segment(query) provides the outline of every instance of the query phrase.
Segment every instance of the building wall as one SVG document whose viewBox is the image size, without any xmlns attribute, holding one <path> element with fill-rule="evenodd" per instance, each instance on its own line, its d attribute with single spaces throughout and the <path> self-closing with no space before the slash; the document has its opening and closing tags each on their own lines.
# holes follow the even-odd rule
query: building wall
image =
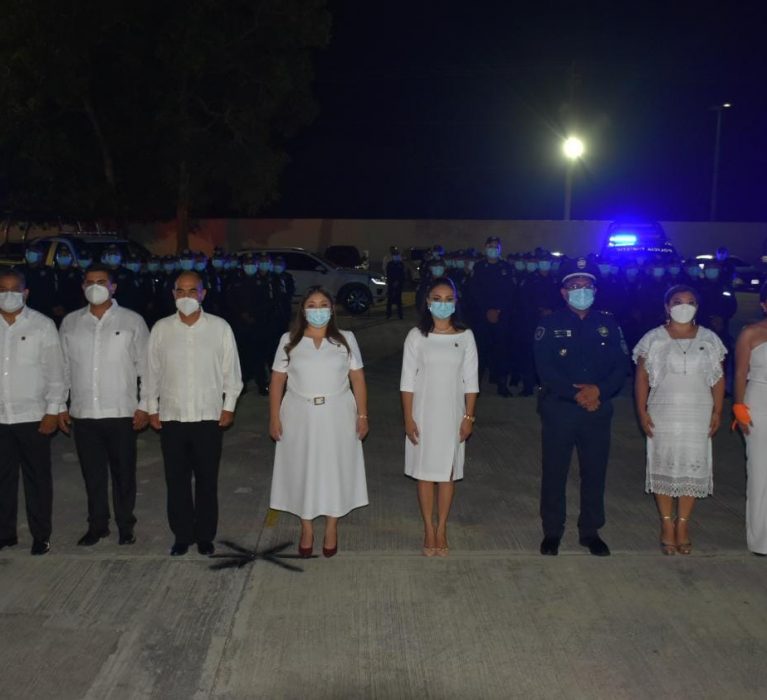
<svg viewBox="0 0 767 700">
<path fill-rule="evenodd" d="M 573 256 L 599 250 L 609 221 L 490 220 L 282 219 L 205 219 L 198 222 L 196 230 L 190 235 L 190 247 L 210 253 L 216 245 L 232 251 L 254 247 L 295 246 L 321 252 L 330 244 L 350 244 L 368 252 L 372 261 L 380 261 L 393 243 L 401 248 L 424 247 L 439 243 L 449 250 L 472 247 L 481 249 L 488 234 L 500 236 L 506 252 L 533 250 L 537 245 Z M 721 245 L 727 245 L 733 254 L 755 263 L 766 252 L 767 222 L 734 223 L 718 222 L 661 222 L 676 247 L 684 257 L 712 251 Z M 173 223 L 130 226 L 131 234 L 156 253 L 164 254 L 176 252 L 176 231 Z"/>
</svg>

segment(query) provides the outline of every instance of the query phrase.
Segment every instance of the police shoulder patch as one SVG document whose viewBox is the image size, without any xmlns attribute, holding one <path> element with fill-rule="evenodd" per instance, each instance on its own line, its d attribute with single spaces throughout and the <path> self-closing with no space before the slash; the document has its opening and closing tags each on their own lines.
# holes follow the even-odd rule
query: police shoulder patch
<svg viewBox="0 0 767 700">
<path fill-rule="evenodd" d="M 546 328 L 542 326 L 538 326 L 535 331 L 535 336 L 534 336 L 536 341 L 539 341 L 544 337 Z"/>
</svg>

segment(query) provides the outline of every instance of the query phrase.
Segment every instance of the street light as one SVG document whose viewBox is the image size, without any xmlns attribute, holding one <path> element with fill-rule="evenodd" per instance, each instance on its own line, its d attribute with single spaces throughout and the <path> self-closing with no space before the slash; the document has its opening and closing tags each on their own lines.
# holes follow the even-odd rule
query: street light
<svg viewBox="0 0 767 700">
<path fill-rule="evenodd" d="M 566 171 L 564 202 L 564 220 L 569 222 L 571 213 L 572 188 L 573 176 L 575 167 L 577 160 L 581 158 L 585 150 L 584 143 L 578 138 L 574 136 L 570 136 L 563 142 L 563 152 L 568 161 Z"/>
<path fill-rule="evenodd" d="M 713 164 L 712 183 L 710 201 L 710 221 L 716 220 L 717 209 L 718 183 L 720 152 L 721 136 L 723 111 L 732 107 L 732 103 L 726 102 L 709 108 L 717 113 Z"/>
</svg>

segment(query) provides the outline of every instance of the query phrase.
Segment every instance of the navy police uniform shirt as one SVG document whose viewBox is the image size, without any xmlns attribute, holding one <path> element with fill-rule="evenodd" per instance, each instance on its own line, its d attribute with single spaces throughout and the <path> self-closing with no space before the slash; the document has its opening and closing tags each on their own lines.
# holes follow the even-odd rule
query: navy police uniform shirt
<svg viewBox="0 0 767 700">
<path fill-rule="evenodd" d="M 578 391 L 574 384 L 593 384 L 599 387 L 602 407 L 622 389 L 628 370 L 628 351 L 619 326 L 610 312 L 593 309 L 582 319 L 567 306 L 541 319 L 535 333 L 535 358 L 537 370 L 542 384 L 544 400 L 553 398 L 576 404 L 574 398 Z"/>
<path fill-rule="evenodd" d="M 494 263 L 483 260 L 475 265 L 470 285 L 470 292 L 474 306 L 483 316 L 490 309 L 500 309 L 502 313 L 510 311 L 513 305 L 514 281 L 512 269 L 505 260 L 500 260 Z"/>
</svg>

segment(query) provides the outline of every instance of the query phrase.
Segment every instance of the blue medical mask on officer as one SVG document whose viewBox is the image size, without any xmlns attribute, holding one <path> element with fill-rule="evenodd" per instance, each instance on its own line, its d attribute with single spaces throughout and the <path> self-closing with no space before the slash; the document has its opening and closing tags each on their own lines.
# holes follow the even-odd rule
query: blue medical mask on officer
<svg viewBox="0 0 767 700">
<path fill-rule="evenodd" d="M 449 318 L 455 313 L 455 302 L 431 301 L 429 304 L 429 310 L 434 318 L 442 320 Z"/>
<path fill-rule="evenodd" d="M 283 264 L 275 263 L 273 267 L 273 270 L 275 274 L 282 274 L 285 270 L 285 265 Z"/>
<path fill-rule="evenodd" d="M 137 261 L 130 261 L 125 264 L 125 267 L 130 271 L 134 273 L 139 273 L 141 269 L 141 262 Z"/>
<path fill-rule="evenodd" d="M 189 258 L 184 258 L 180 260 L 180 269 L 184 271 L 190 271 L 194 269 L 194 260 Z"/>
<path fill-rule="evenodd" d="M 225 266 L 225 262 L 222 258 L 216 257 L 215 256 L 212 260 L 212 265 L 214 269 L 219 270 L 223 269 Z"/>
<path fill-rule="evenodd" d="M 538 267 L 538 263 L 536 262 L 527 262 L 525 268 L 526 266 L 526 271 L 531 273 L 537 271 Z"/>
<path fill-rule="evenodd" d="M 680 266 L 670 266 L 668 270 L 670 275 L 674 277 L 678 276 L 680 274 L 681 270 Z"/>
<path fill-rule="evenodd" d="M 652 269 L 652 275 L 657 279 L 661 278 L 664 276 L 665 272 L 665 267 L 655 266 Z"/>
<path fill-rule="evenodd" d="M 538 263 L 539 270 L 543 272 L 547 272 L 551 270 L 551 261 L 547 260 L 543 260 Z"/>
<path fill-rule="evenodd" d="M 159 262 L 155 261 L 151 261 L 147 263 L 147 268 L 149 272 L 155 272 L 159 271 L 161 266 Z"/>
<path fill-rule="evenodd" d="M 90 267 L 92 263 L 92 259 L 89 257 L 82 257 L 78 259 L 78 267 L 84 270 Z"/>
<path fill-rule="evenodd" d="M 558 271 L 560 267 L 561 263 L 559 259 L 554 259 L 556 260 L 552 261 L 551 268 L 554 272 Z"/>
<path fill-rule="evenodd" d="M 261 261 L 258 266 L 260 271 L 263 272 L 267 272 L 271 271 L 272 267 L 272 263 L 267 261 Z"/>
<path fill-rule="evenodd" d="M 63 255 L 60 254 L 56 256 L 56 261 L 58 266 L 64 268 L 68 268 L 72 263 L 73 259 L 69 254 Z"/>
<path fill-rule="evenodd" d="M 609 276 L 611 273 L 611 266 L 608 264 L 599 264 L 598 266 L 600 273 L 604 276 Z"/>
<path fill-rule="evenodd" d="M 704 272 L 706 279 L 715 280 L 719 278 L 720 272 L 719 268 L 706 268 Z"/>
<path fill-rule="evenodd" d="M 198 272 L 202 272 L 206 270 L 207 265 L 205 261 L 196 261 L 194 265 L 194 269 Z"/>
<path fill-rule="evenodd" d="M 258 265 L 250 263 L 246 263 L 248 264 L 243 265 L 243 270 L 247 276 L 251 276 L 255 275 L 258 270 Z"/>
<path fill-rule="evenodd" d="M 166 273 L 171 273 L 175 271 L 175 263 L 171 261 L 163 263 L 163 268 Z"/>
<path fill-rule="evenodd" d="M 525 262 L 520 260 L 518 260 L 514 262 L 514 266 L 517 271 L 524 271 L 526 267 Z"/>
<path fill-rule="evenodd" d="M 42 260 L 42 255 L 40 251 L 34 250 L 27 250 L 25 253 L 25 258 L 28 264 L 36 264 Z"/>
<path fill-rule="evenodd" d="M 307 321 L 312 327 L 319 328 L 326 326 L 329 322 L 332 315 L 332 310 L 329 308 L 311 308 L 303 310 Z"/>
<path fill-rule="evenodd" d="M 485 253 L 488 259 L 498 259 L 500 256 L 500 248 L 497 246 L 487 246 L 485 249 Z"/>
<path fill-rule="evenodd" d="M 441 265 L 432 265 L 430 268 L 432 276 L 436 278 L 437 277 L 441 277 L 445 272 L 445 267 Z"/>
<path fill-rule="evenodd" d="M 395 262 L 400 262 L 402 259 L 401 255 L 397 254 L 396 254 L 392 256 L 392 260 Z"/>
<path fill-rule="evenodd" d="M 595 298 L 595 291 L 593 287 L 582 287 L 580 288 L 567 290 L 568 304 L 574 308 L 582 311 L 591 307 Z"/>
<path fill-rule="evenodd" d="M 102 257 L 102 263 L 108 266 L 113 267 L 118 267 L 122 261 L 122 257 L 120 253 L 105 253 Z"/>
<path fill-rule="evenodd" d="M 696 265 L 692 265 L 687 267 L 686 271 L 689 277 L 696 279 L 700 277 L 700 268 Z"/>
<path fill-rule="evenodd" d="M 465 265 L 465 264 L 464 260 L 459 259 L 454 261 L 454 267 L 457 269 L 464 269 Z"/>
<path fill-rule="evenodd" d="M 636 279 L 639 273 L 639 272 L 638 268 L 632 268 L 627 268 L 625 272 L 627 279 L 631 280 Z"/>
</svg>

